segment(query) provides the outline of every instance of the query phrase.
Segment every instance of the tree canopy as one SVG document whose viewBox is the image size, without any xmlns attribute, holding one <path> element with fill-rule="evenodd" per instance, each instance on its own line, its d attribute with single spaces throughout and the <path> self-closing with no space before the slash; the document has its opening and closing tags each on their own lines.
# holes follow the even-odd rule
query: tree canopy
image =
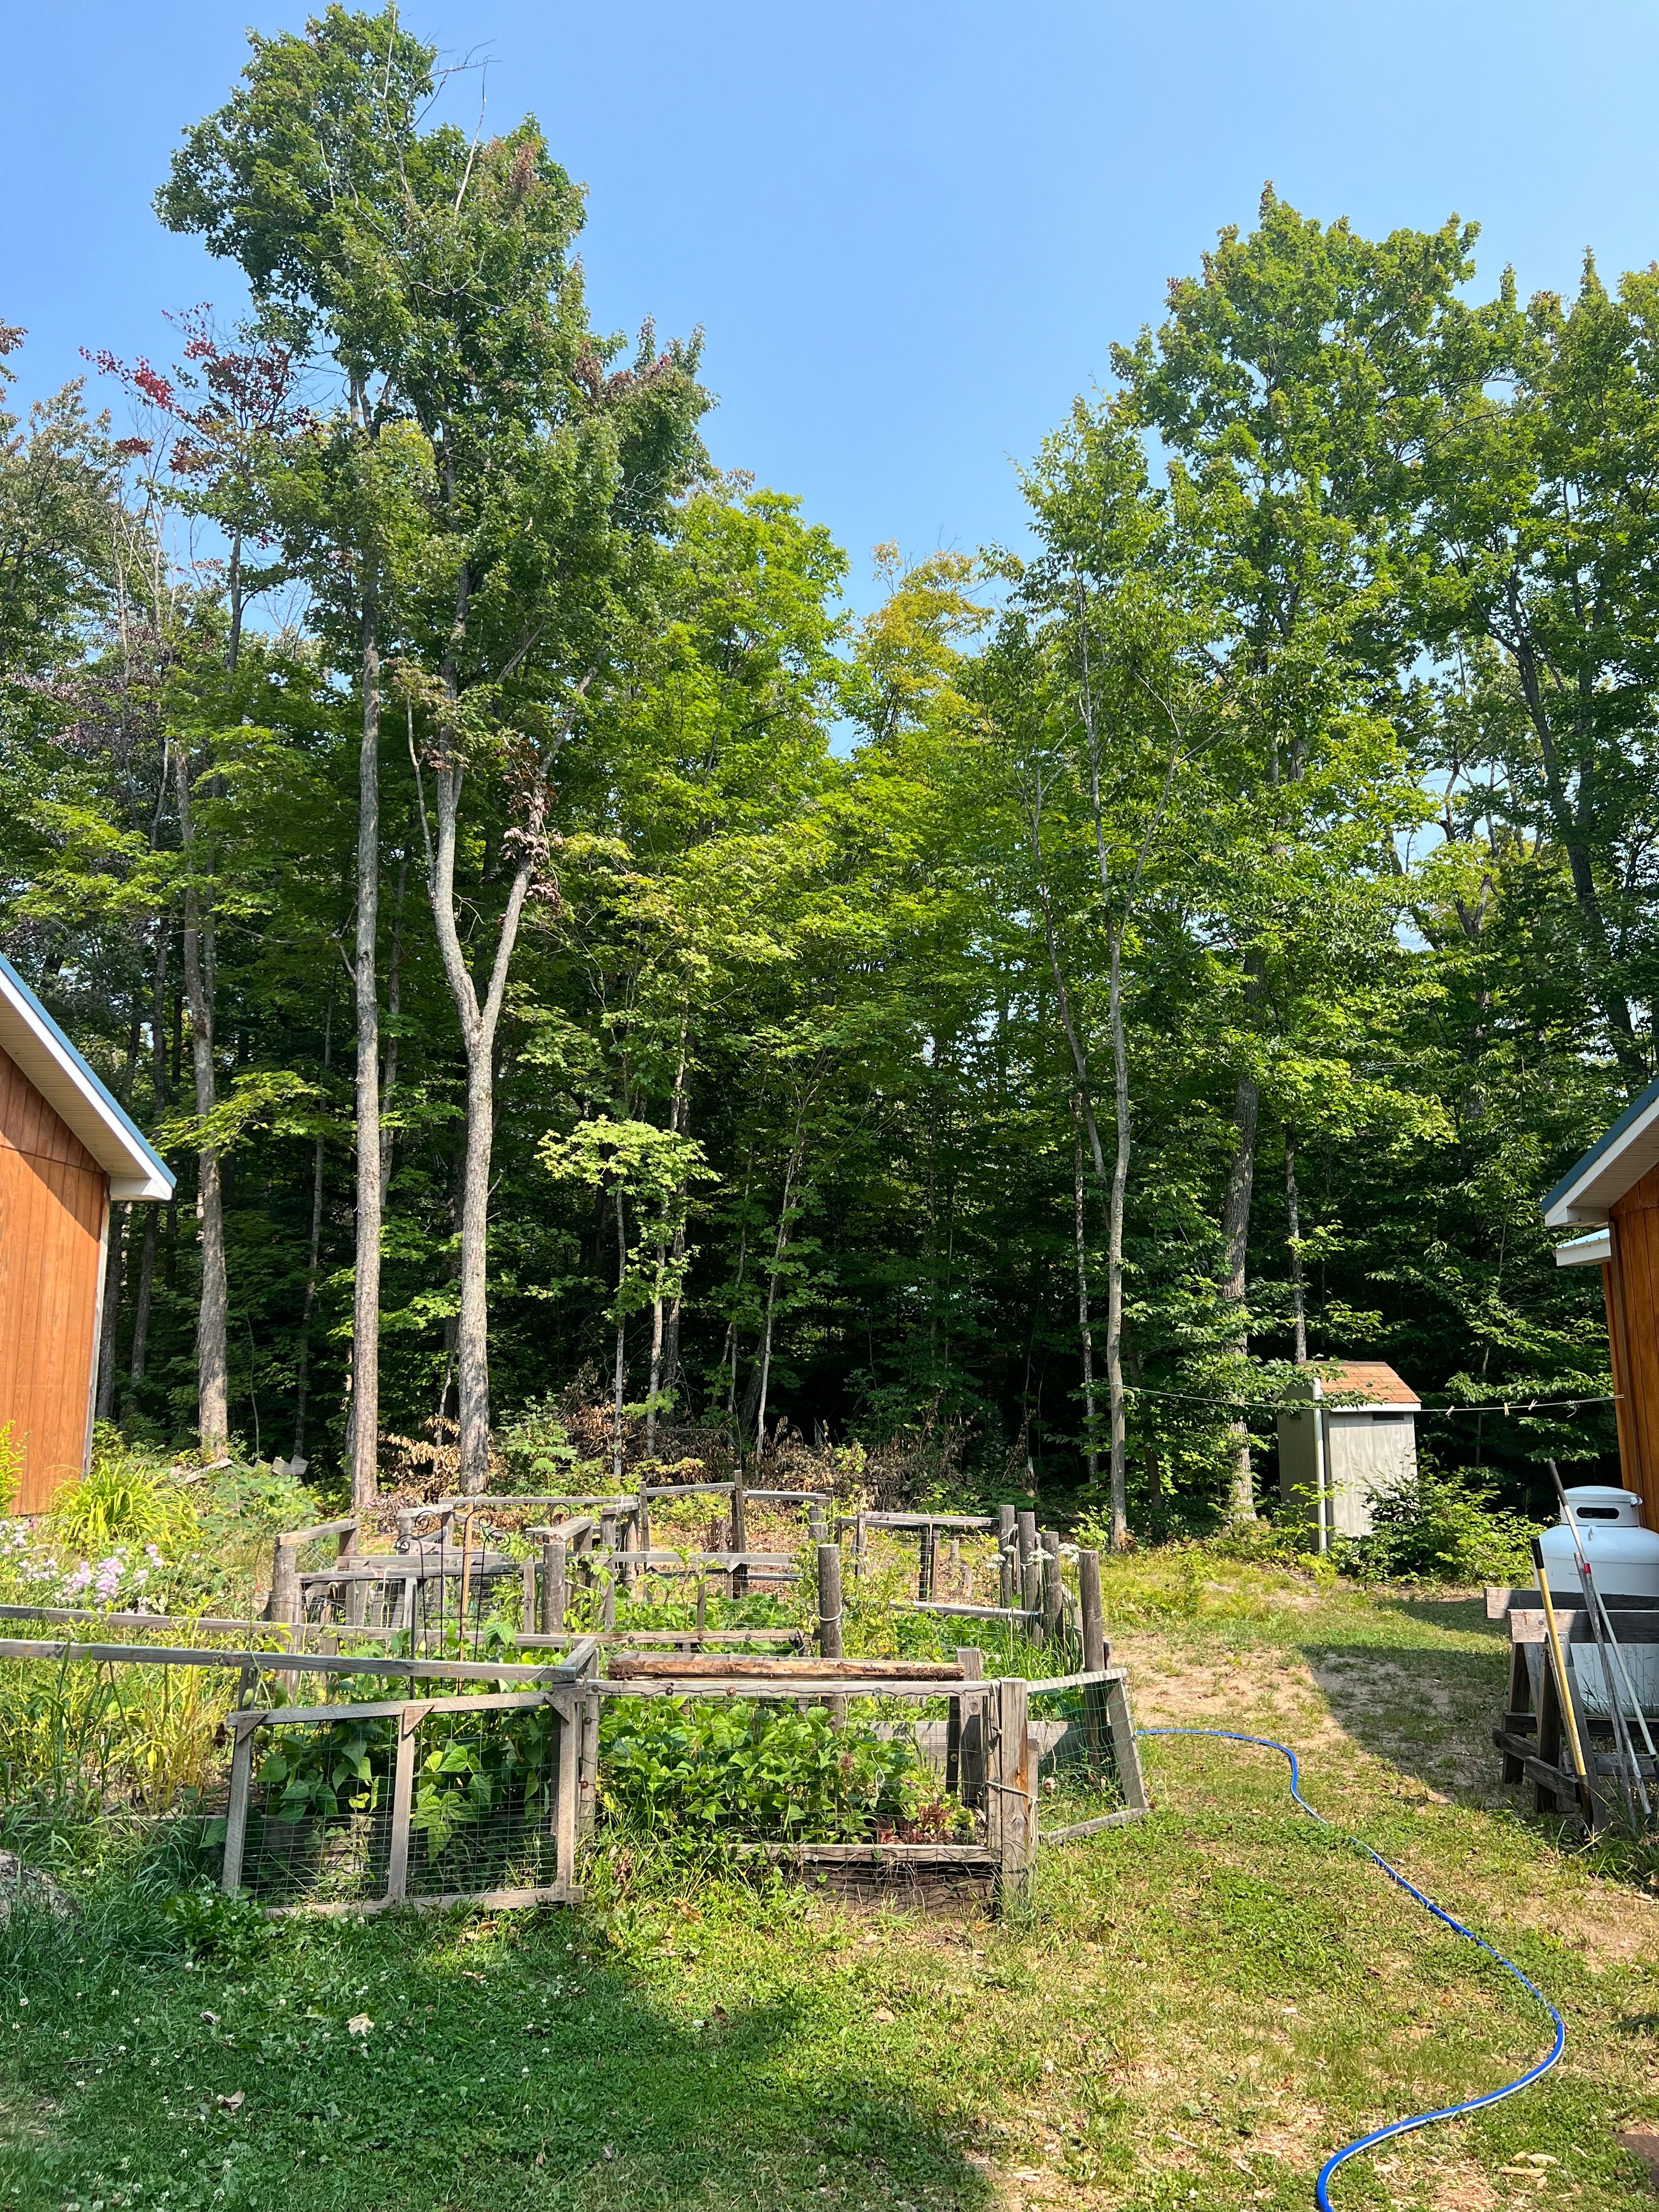
<svg viewBox="0 0 1659 2212">
<path fill-rule="evenodd" d="M 1470 223 L 1369 240 L 1264 195 L 1255 229 L 1231 228 L 1028 464 L 1029 543 L 978 554 L 876 548 L 874 611 L 849 616 L 847 557 L 788 493 L 716 470 L 703 447 L 701 341 L 595 331 L 575 251 L 584 202 L 532 118 L 491 138 L 429 120 L 438 59 L 397 18 L 334 6 L 300 33 L 261 36 L 225 105 L 185 133 L 156 208 L 246 276 L 249 326 L 181 317 L 176 367 L 94 358 L 111 410 L 77 384 L 0 422 L 0 941 L 181 1174 L 173 1207 L 117 1214 L 99 1402 L 139 1435 L 226 1435 L 372 1480 L 381 1436 L 459 1435 L 464 1479 L 488 1479 L 491 1429 L 562 1393 L 609 1405 L 616 1469 L 696 1425 L 763 1455 L 783 1424 L 899 1449 L 919 1496 L 1062 1493 L 1141 1534 L 1252 1514 L 1273 1465 L 1273 1409 L 1306 1358 L 1386 1358 L 1437 1407 L 1425 1449 L 1527 1493 L 1545 1454 L 1592 1462 L 1613 1445 L 1596 1283 L 1553 1267 L 1538 1197 L 1654 1073 L 1659 833 L 1658 276 L 1584 276 L 1573 300 L 1481 292 Z M 22 332 L 1 329 L 0 376 L 27 364 Z"/>
</svg>

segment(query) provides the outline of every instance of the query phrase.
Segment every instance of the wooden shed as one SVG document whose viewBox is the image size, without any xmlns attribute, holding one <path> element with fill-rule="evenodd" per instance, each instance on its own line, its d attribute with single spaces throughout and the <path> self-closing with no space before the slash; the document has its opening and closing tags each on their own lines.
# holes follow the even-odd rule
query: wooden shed
<svg viewBox="0 0 1659 2212">
<path fill-rule="evenodd" d="M 1374 1501 L 1411 1484 L 1417 1476 L 1415 1416 L 1422 1408 L 1415 1392 L 1384 1362 L 1324 1359 L 1304 1378 L 1310 1402 L 1305 1409 L 1285 1408 L 1278 1415 L 1281 1500 L 1304 1516 L 1323 1552 L 1333 1536 L 1355 1538 L 1372 1533 Z"/>
<path fill-rule="evenodd" d="M 1623 1486 L 1641 1496 L 1648 1527 L 1659 1527 L 1659 1080 L 1650 1086 L 1541 1202 L 1547 1225 L 1590 1231 L 1557 1247 L 1558 1266 L 1601 1266 L 1607 1321 Z"/>
<path fill-rule="evenodd" d="M 22 1474 L 14 1510 L 40 1512 L 57 1489 L 84 1471 L 89 1450 L 111 1200 L 167 1200 L 176 1179 L 9 962 L 0 956 L 0 1425 L 9 1425 L 12 1444 L 21 1453 Z"/>
</svg>

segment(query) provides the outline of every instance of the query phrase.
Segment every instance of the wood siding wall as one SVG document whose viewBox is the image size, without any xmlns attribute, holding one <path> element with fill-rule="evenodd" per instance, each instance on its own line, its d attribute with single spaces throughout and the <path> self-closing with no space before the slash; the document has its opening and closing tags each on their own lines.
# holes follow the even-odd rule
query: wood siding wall
<svg viewBox="0 0 1659 2212">
<path fill-rule="evenodd" d="M 10 1422 L 13 1440 L 23 1454 L 23 1474 L 15 1510 L 43 1510 L 58 1488 L 80 1473 L 84 1463 L 108 1196 L 107 1177 L 82 1145 L 3 1051 L 0 1051 L 0 1424 Z"/>
<path fill-rule="evenodd" d="M 1642 1494 L 1647 1525 L 1659 1528 L 1659 1169 L 1655 1169 L 1614 1203 L 1610 1213 L 1611 1258 L 1603 1267 L 1613 1375 L 1619 1398 L 1616 1409 L 1621 1468 L 1626 1486 Z"/>
</svg>

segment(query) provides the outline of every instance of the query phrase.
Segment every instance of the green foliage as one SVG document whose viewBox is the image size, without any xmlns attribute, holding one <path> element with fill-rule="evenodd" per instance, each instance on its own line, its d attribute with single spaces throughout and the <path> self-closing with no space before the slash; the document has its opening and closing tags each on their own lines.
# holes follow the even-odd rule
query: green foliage
<svg viewBox="0 0 1659 2212">
<path fill-rule="evenodd" d="M 49 1516 L 50 1533 L 56 1540 L 83 1557 L 105 1554 L 117 1545 L 154 1546 L 169 1558 L 187 1551 L 198 1534 L 198 1516 L 191 1494 L 165 1466 L 129 1450 L 118 1431 L 100 1427 L 95 1438 L 92 1465 L 83 1478 L 58 1493 Z"/>
<path fill-rule="evenodd" d="M 1336 1552 L 1342 1570 L 1368 1582 L 1393 1581 L 1469 1586 L 1480 1583 L 1524 1583 L 1532 1578 L 1530 1544 L 1540 1525 L 1496 1504 L 1493 1486 L 1477 1471 L 1467 1468 L 1443 1473 L 1423 1465 L 1414 1483 L 1378 1498 L 1373 1503 L 1374 1531 L 1364 1538 L 1340 1540 Z"/>
<path fill-rule="evenodd" d="M 568 1484 L 580 1458 L 557 1411 L 558 1401 L 550 1398 L 528 1405 L 495 1436 L 496 1449 L 505 1469 L 504 1488 L 530 1492 L 538 1488 L 556 1490 L 562 1484 Z"/>
<path fill-rule="evenodd" d="M 205 1881 L 194 1887 L 181 1889 L 162 1899 L 161 1911 L 168 1928 L 175 1933 L 189 1960 L 227 1971 L 247 1972 L 257 1970 L 270 1951 L 274 1929 L 258 1905 L 243 1898 L 228 1896 L 218 1886 Z"/>
<path fill-rule="evenodd" d="M 965 1823 L 967 1816 L 943 1810 L 908 1742 L 883 1741 L 855 1727 L 836 1731 L 822 1708 L 802 1713 L 768 1704 L 617 1700 L 607 1705 L 601 1723 L 602 1795 L 610 1811 L 647 1826 L 701 1834 L 720 1832 L 783 1837 L 793 1840 L 855 1840 L 892 1832 L 932 1814 L 934 1821 Z"/>
</svg>

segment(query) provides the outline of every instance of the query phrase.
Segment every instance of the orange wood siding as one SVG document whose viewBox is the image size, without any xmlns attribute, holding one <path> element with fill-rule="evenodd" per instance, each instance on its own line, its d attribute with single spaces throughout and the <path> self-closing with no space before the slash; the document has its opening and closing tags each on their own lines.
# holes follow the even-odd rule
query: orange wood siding
<svg viewBox="0 0 1659 2212">
<path fill-rule="evenodd" d="M 0 1051 L 0 1423 L 9 1422 L 25 1462 L 16 1510 L 41 1511 L 64 1482 L 78 1475 L 83 1464 L 100 1276 L 101 1243 L 108 1206 L 108 1178 L 75 1135 L 3 1051 Z"/>
<path fill-rule="evenodd" d="M 1626 1485 L 1643 1496 L 1648 1525 L 1659 1527 L 1659 1169 L 1655 1169 L 1614 1203 L 1611 1210 L 1612 1260 L 1604 1268 L 1613 1370 L 1620 1400 L 1617 1410 L 1621 1466 Z"/>
</svg>

